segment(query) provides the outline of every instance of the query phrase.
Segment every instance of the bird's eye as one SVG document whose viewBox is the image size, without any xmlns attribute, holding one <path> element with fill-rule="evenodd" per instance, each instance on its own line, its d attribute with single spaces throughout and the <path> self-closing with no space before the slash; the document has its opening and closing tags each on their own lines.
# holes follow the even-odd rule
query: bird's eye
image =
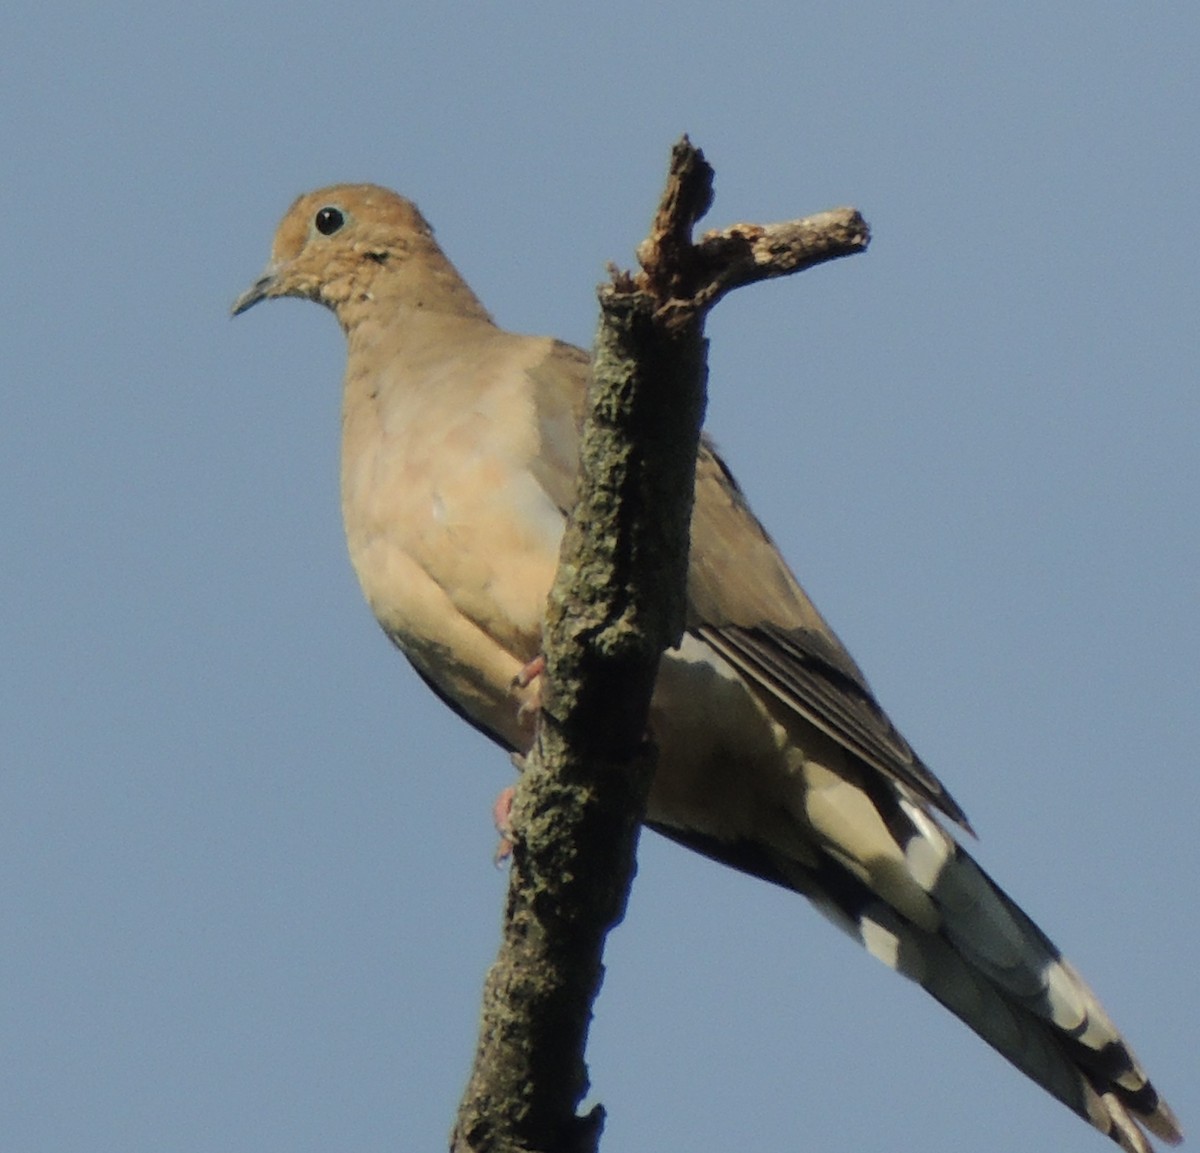
<svg viewBox="0 0 1200 1153">
<path fill-rule="evenodd" d="M 318 210 L 314 219 L 315 228 L 322 234 L 327 236 L 331 235 L 340 229 L 345 221 L 344 215 L 337 207 L 327 206 Z"/>
</svg>

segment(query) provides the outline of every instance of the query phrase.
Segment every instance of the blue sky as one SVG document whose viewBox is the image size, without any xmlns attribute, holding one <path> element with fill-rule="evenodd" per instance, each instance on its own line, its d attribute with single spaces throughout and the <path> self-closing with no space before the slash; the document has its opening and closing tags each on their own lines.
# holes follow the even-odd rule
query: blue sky
<svg viewBox="0 0 1200 1153">
<path fill-rule="evenodd" d="M 1038 5 L 546 4 L 35 5 L 16 0 L 0 51 L 6 225 L 0 298 L 5 354 L 0 446 L 4 559 L 0 572 L 0 1133 L 14 1152 L 440 1149 L 469 1066 L 482 976 L 496 945 L 504 876 L 491 868 L 490 802 L 512 774 L 507 759 L 439 706 L 376 630 L 345 559 L 335 484 L 342 340 L 331 316 L 293 301 L 229 322 L 227 306 L 261 269 L 275 224 L 296 193 L 336 180 L 375 180 L 410 194 L 501 324 L 588 344 L 595 322 L 594 285 L 643 238 L 674 139 L 687 130 L 718 171 L 713 226 L 856 204 L 875 229 L 869 254 L 730 297 L 712 317 L 710 428 L 776 539 L 906 735 L 947 783 L 983 837 L 977 855 L 1085 972 L 1191 1131 L 1200 1126 L 1198 1069 L 1200 580 L 1197 221 L 1200 16 L 1193 5 Z M 610 1111 L 604 1150 L 768 1148 L 1099 1151 L 1104 1140 L 1018 1075 L 934 1003 L 841 938 L 803 903 L 647 836 L 628 917 L 612 938 L 589 1051 L 595 1094 Z"/>
</svg>

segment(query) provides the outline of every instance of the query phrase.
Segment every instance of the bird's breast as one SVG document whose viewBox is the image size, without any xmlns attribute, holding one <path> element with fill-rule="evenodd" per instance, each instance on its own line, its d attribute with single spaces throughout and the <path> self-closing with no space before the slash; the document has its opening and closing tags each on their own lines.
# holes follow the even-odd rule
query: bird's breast
<svg viewBox="0 0 1200 1153">
<path fill-rule="evenodd" d="M 501 437 L 488 409 L 476 404 L 452 413 L 411 412 L 408 419 L 366 429 L 344 426 L 342 471 L 343 512 L 350 554 L 369 603 L 391 635 L 419 640 L 430 628 L 424 608 L 435 587 L 448 607 L 521 662 L 531 659 L 539 651 L 542 620 L 563 530 L 563 516 L 529 470 L 529 458 L 536 445 L 518 430 Z"/>
</svg>

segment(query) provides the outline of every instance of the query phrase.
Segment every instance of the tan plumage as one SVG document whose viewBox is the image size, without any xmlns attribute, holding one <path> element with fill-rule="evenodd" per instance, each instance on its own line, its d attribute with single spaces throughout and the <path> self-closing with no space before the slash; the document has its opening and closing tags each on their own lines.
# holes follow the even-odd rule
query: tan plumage
<svg viewBox="0 0 1200 1153">
<path fill-rule="evenodd" d="M 1141 1126 L 1172 1143 L 1181 1139 L 1177 1122 L 1090 991 L 1041 931 L 992 883 L 938 822 L 938 815 L 967 828 L 964 812 L 888 721 L 856 665 L 796 581 L 707 441 L 697 463 L 687 632 L 680 648 L 665 655 L 650 715 L 661 758 L 646 817 L 650 826 L 703 853 L 802 893 L 880 958 L 920 983 L 1016 1065 L 1132 1153 L 1149 1150 Z M 426 222 L 410 202 L 374 185 L 341 185 L 300 197 L 280 224 L 266 273 L 233 306 L 236 314 L 267 297 L 306 297 L 332 308 L 347 336 L 341 484 L 348 547 L 365 596 L 381 625 L 431 686 L 464 717 L 511 750 L 527 749 L 532 731 L 520 708 L 534 690 L 513 688 L 515 675 L 539 653 L 541 624 L 565 518 L 574 498 L 579 429 L 589 365 L 586 353 L 553 340 L 513 335 L 499 329 L 438 247 Z"/>
</svg>

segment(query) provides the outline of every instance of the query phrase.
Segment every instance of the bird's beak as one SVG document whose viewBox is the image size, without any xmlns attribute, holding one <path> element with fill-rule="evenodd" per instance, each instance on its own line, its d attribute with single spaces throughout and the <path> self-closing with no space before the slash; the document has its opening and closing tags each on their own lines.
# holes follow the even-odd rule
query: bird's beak
<svg viewBox="0 0 1200 1153">
<path fill-rule="evenodd" d="M 254 305 L 274 294 L 273 290 L 278 282 L 278 266 L 272 261 L 250 288 L 240 295 L 234 302 L 231 309 L 231 316 L 235 317 L 246 311 Z"/>
</svg>

